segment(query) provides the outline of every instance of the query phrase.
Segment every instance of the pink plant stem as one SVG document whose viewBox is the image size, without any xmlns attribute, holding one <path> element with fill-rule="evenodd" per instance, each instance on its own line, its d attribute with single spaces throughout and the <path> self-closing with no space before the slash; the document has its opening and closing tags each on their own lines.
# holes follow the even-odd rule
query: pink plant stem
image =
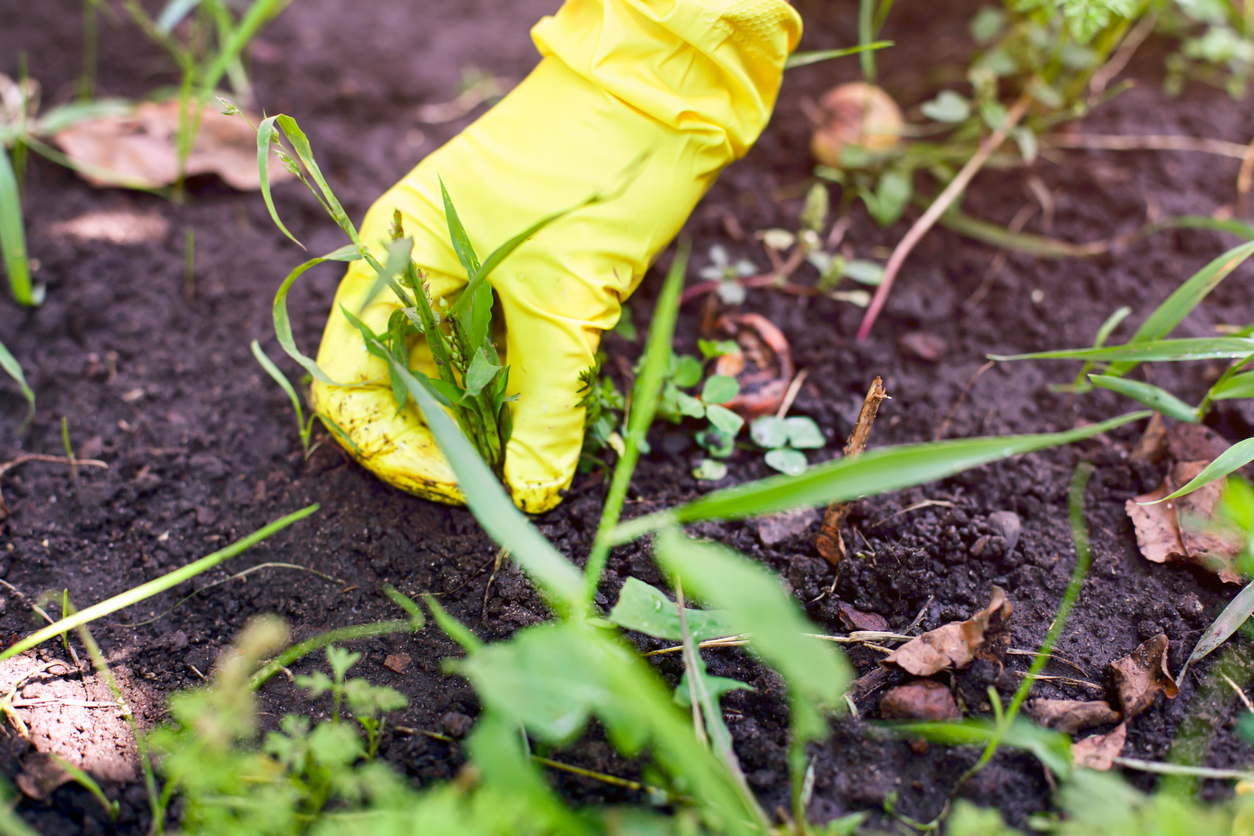
<svg viewBox="0 0 1254 836">
<path fill-rule="evenodd" d="M 914 224 L 895 248 L 886 266 L 883 278 L 867 310 L 857 333 L 857 339 L 862 340 L 867 337 L 885 303 L 896 275 L 915 246 L 961 193 L 988 159 L 1001 145 L 1023 116 L 1032 100 L 1025 92 L 1009 110 L 1001 126 L 982 142 L 978 150 Z"/>
</svg>

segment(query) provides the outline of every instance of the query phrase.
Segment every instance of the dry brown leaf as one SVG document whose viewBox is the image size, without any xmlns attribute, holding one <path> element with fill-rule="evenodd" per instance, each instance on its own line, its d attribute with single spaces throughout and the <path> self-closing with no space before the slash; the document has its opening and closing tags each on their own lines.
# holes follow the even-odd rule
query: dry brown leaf
<svg viewBox="0 0 1254 836">
<path fill-rule="evenodd" d="M 1153 504 L 1172 493 L 1198 475 L 1211 461 L 1206 459 L 1174 463 L 1162 485 L 1154 491 L 1127 501 L 1126 510 L 1134 525 L 1139 548 L 1143 555 L 1152 562 L 1182 561 L 1196 564 L 1216 574 L 1226 583 L 1241 583 L 1242 579 L 1236 568 L 1236 561 L 1243 549 L 1243 544 L 1225 538 L 1204 528 L 1207 523 L 1214 520 L 1216 506 L 1227 483 L 1226 478 L 1214 481 L 1175 500 Z"/>
<path fill-rule="evenodd" d="M 962 714 L 949 689 L 939 682 L 927 678 L 907 683 L 891 689 L 883 695 L 880 701 L 880 713 L 882 718 L 933 721 L 961 720 Z"/>
<path fill-rule="evenodd" d="M 919 636 L 899 648 L 884 659 L 883 664 L 894 664 L 917 676 L 929 676 L 947 668 L 965 669 L 976 658 L 998 658 L 1004 651 L 1009 638 L 1007 623 L 1014 609 L 1000 587 L 994 586 L 989 606 L 964 622 L 953 622 Z"/>
<path fill-rule="evenodd" d="M 1068 734 L 1098 726 L 1120 721 L 1121 714 L 1104 701 L 1083 701 L 1056 699 L 1036 699 L 1031 702 L 1029 710 L 1033 717 L 1046 726 Z"/>
<path fill-rule="evenodd" d="M 1164 634 L 1159 634 L 1141 645 L 1130 654 L 1111 663 L 1112 675 L 1118 693 L 1124 719 L 1129 720 L 1149 707 L 1160 691 L 1170 699 L 1174 699 L 1179 691 L 1167 668 L 1168 637 Z"/>
<path fill-rule="evenodd" d="M 1076 766 L 1101 771 L 1108 771 L 1113 767 L 1115 758 L 1119 757 L 1126 742 L 1127 732 L 1127 725 L 1125 721 L 1107 735 L 1095 735 L 1076 742 L 1072 746 L 1072 762 Z"/>
<path fill-rule="evenodd" d="M 1166 430 L 1161 413 L 1154 412 L 1141 438 L 1137 443 L 1129 457 L 1130 462 L 1144 462 L 1148 464 L 1155 464 L 1161 461 L 1167 450 Z"/>
<path fill-rule="evenodd" d="M 383 664 L 392 671 L 399 674 L 404 672 L 412 662 L 412 657 L 408 654 L 401 653 L 397 654 L 391 654 L 386 657 Z"/>
<path fill-rule="evenodd" d="M 861 611 L 846 603 L 839 603 L 838 613 L 841 621 L 849 630 L 860 631 L 886 632 L 890 629 L 887 620 L 879 614 Z"/>
<path fill-rule="evenodd" d="M 1215 459 L 1230 447 L 1230 443 L 1206 426 L 1200 424 L 1178 423 L 1167 430 L 1165 437 L 1168 452 L 1174 461 L 1181 462 Z"/>
<path fill-rule="evenodd" d="M 54 140 L 78 167 L 79 174 L 95 186 L 116 185 L 151 188 L 175 183 L 177 173 L 178 101 L 141 103 L 127 116 L 108 116 L 76 124 L 55 135 Z M 253 128 L 241 117 L 224 115 L 214 106 L 206 105 L 194 146 L 186 162 L 186 175 L 215 173 L 237 190 L 255 190 L 261 188 L 257 162 L 257 138 Z M 274 157 L 269 168 L 270 183 L 275 183 L 293 177 Z M 258 120 L 250 114 L 249 120 L 255 125 Z"/>
</svg>

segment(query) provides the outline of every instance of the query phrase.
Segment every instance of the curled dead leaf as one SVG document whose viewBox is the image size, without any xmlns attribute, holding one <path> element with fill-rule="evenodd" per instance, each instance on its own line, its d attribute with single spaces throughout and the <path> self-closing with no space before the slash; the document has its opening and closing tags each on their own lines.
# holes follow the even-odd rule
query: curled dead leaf
<svg viewBox="0 0 1254 836">
<path fill-rule="evenodd" d="M 899 719 L 933 721 L 961 720 L 962 714 L 949 689 L 941 683 L 930 679 L 921 679 L 892 688 L 884 694 L 880 701 L 880 715 L 885 719 Z"/>
<path fill-rule="evenodd" d="M 179 102 L 143 102 L 128 114 L 106 116 L 78 123 L 54 135 L 54 140 L 75 165 L 78 173 L 92 185 L 151 188 L 174 183 L 178 172 L 177 136 L 179 124 Z M 260 188 L 260 176 L 257 164 L 257 137 L 249 122 L 256 124 L 259 119 L 250 115 L 247 119 L 222 114 L 215 105 L 206 105 L 202 112 L 200 129 L 186 163 L 186 175 L 215 173 L 237 190 L 255 190 Z M 275 158 L 269 167 L 271 184 L 293 177 Z"/>
<path fill-rule="evenodd" d="M 1142 462 L 1148 464 L 1157 464 L 1167 452 L 1166 430 L 1161 413 L 1154 412 L 1141 438 L 1136 444 L 1129 457 L 1130 462 Z"/>
<path fill-rule="evenodd" d="M 1163 693 L 1170 699 L 1174 699 L 1178 692 L 1177 684 L 1168 671 L 1167 665 L 1168 637 L 1164 634 L 1160 634 L 1145 642 L 1130 654 L 1115 661 L 1110 664 L 1124 719 L 1129 720 L 1150 707 L 1159 692 Z"/>
<path fill-rule="evenodd" d="M 1014 610 L 1001 587 L 994 586 L 989 606 L 965 621 L 951 623 L 926 633 L 900 647 L 883 660 L 883 664 L 894 664 L 917 676 L 929 676 L 947 668 L 965 669 L 976 657 L 998 659 L 1004 653 L 1009 641 L 1008 621 Z"/>
<path fill-rule="evenodd" d="M 863 612 L 846 603 L 840 603 L 839 608 L 839 619 L 849 630 L 860 631 L 886 632 L 889 628 L 889 624 L 885 618 L 877 613 Z"/>
<path fill-rule="evenodd" d="M 1134 525 L 1139 549 L 1149 561 L 1159 563 L 1179 561 L 1196 564 L 1216 574 L 1226 583 L 1242 583 L 1242 578 L 1236 568 L 1237 557 L 1243 552 L 1243 544 L 1214 531 L 1210 525 L 1215 519 L 1215 510 L 1227 482 L 1226 478 L 1217 480 L 1174 500 L 1158 502 L 1197 476 L 1210 463 L 1209 459 L 1174 463 L 1163 483 L 1156 490 L 1127 501 L 1126 510 Z"/>
<path fill-rule="evenodd" d="M 772 322 L 759 314 L 726 314 L 716 321 L 715 328 L 731 336 L 739 346 L 739 351 L 720 356 L 716 363 L 716 374 L 734 377 L 739 381 L 741 389 L 739 394 L 725 406 L 750 421 L 761 416 L 775 413 L 782 404 L 795 372 L 790 346 L 783 334 Z"/>
<path fill-rule="evenodd" d="M 1095 735 L 1076 742 L 1072 746 L 1072 761 L 1075 766 L 1101 771 L 1109 771 L 1122 751 L 1126 742 L 1127 732 L 1127 725 L 1125 721 L 1109 733 L 1104 735 Z"/>
<path fill-rule="evenodd" d="M 1041 724 L 1064 733 L 1070 734 L 1097 726 L 1120 722 L 1122 715 L 1104 701 L 1083 701 L 1056 699 L 1035 699 L 1029 705 L 1029 711 Z"/>
</svg>

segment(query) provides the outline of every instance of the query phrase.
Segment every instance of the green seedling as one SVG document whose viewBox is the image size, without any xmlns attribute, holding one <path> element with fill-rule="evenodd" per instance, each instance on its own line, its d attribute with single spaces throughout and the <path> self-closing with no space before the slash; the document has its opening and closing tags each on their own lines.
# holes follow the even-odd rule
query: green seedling
<svg viewBox="0 0 1254 836">
<path fill-rule="evenodd" d="M 822 432 L 812 418 L 801 416 L 782 418 L 774 416 L 764 416 L 755 420 L 750 426 L 750 436 L 755 443 L 765 449 L 764 461 L 771 467 L 781 473 L 796 475 L 804 471 L 808 465 L 805 450 L 822 448 L 826 442 Z"/>
<path fill-rule="evenodd" d="M 311 442 L 313 423 L 318 416 L 311 413 L 306 421 L 301 401 L 294 388 L 283 373 L 269 358 L 261 348 L 258 340 L 253 340 L 249 345 L 255 358 L 267 373 L 280 387 L 287 395 L 293 407 L 302 449 L 307 460 L 313 449 Z"/>
<path fill-rule="evenodd" d="M 20 365 L 15 358 L 4 345 L 0 342 L 0 366 L 18 385 L 21 392 L 27 403 L 27 413 L 19 428 L 19 432 L 26 428 L 35 415 L 35 395 L 27 383 Z"/>
<path fill-rule="evenodd" d="M 295 678 L 296 684 L 308 691 L 311 697 L 316 698 L 326 693 L 331 693 L 333 704 L 333 723 L 340 723 L 342 702 L 347 702 L 353 714 L 367 734 L 367 759 L 373 759 L 377 752 L 387 713 L 402 709 L 408 705 L 407 698 L 390 688 L 372 685 L 362 678 L 345 679 L 347 671 L 361 659 L 362 654 L 347 651 L 334 646 L 328 646 L 326 652 L 328 662 L 332 670 L 332 678 L 321 672 Z"/>
<path fill-rule="evenodd" d="M 123 7 L 149 38 L 167 50 L 178 65 L 181 77 L 177 93 L 179 105 L 179 121 L 176 136 L 178 163 L 174 192 L 176 199 L 181 199 L 186 163 L 199 132 L 204 110 L 224 76 L 229 79 L 234 96 L 245 103 L 252 100 L 251 87 L 241 58 L 249 43 L 263 27 L 285 9 L 292 0 L 255 0 L 243 3 L 233 3 L 226 0 L 170 0 L 154 19 L 137 0 L 125 0 Z"/>
<path fill-rule="evenodd" d="M 1126 315 L 1125 308 L 1115 312 L 1100 328 L 1092 348 L 1066 349 L 1011 356 L 989 355 L 993 360 L 1056 359 L 1083 360 L 1088 386 L 1076 384 L 1066 387 L 1074 391 L 1088 391 L 1093 387 L 1103 388 L 1132 399 L 1180 422 L 1201 423 L 1217 401 L 1254 398 L 1254 373 L 1246 370 L 1254 360 L 1254 340 L 1246 327 L 1225 328 L 1232 335 L 1209 338 L 1169 339 L 1170 332 L 1217 287 L 1254 253 L 1254 241 L 1232 249 L 1217 257 L 1187 280 L 1151 313 L 1126 344 L 1109 346 L 1106 340 Z M 1149 361 L 1179 362 L 1200 360 L 1228 360 L 1229 366 L 1195 406 L 1160 387 L 1126 377 L 1139 363 Z M 1254 439 L 1245 439 L 1232 446 L 1187 484 L 1159 502 L 1172 500 L 1226 476 L 1254 461 Z M 1100 373 L 1088 373 L 1096 367 Z"/>
<path fill-rule="evenodd" d="M 727 468 L 723 460 L 734 454 L 736 438 L 744 424 L 744 419 L 725 406 L 741 392 L 739 382 L 733 377 L 717 374 L 706 377 L 706 365 L 719 356 L 738 349 L 733 341 L 699 341 L 702 355 L 700 359 L 692 355 L 671 355 L 667 364 L 656 415 L 678 425 L 687 418 L 706 422 L 695 434 L 695 439 L 708 456 L 694 469 L 694 475 L 701 480 L 716 480 L 726 477 Z"/>
<path fill-rule="evenodd" d="M 598 467 L 605 468 L 605 463 L 598 455 L 608 448 L 621 455 L 624 449 L 619 427 L 622 422 L 627 402 L 612 380 L 600 372 L 606 355 L 598 351 L 596 365 L 580 373 L 580 406 L 586 409 L 584 439 L 580 456 L 579 469 L 580 473 L 587 473 Z M 624 314 L 629 313 L 629 309 L 624 309 Z"/>
<path fill-rule="evenodd" d="M 293 242 L 300 244 L 279 219 L 270 191 L 267 174 L 271 146 L 285 167 L 311 191 L 352 242 L 330 254 L 306 262 L 291 272 L 280 287 L 274 302 L 274 324 L 280 345 L 317 380 L 337 386 L 315 362 L 296 349 L 285 300 L 294 279 L 321 262 L 365 260 L 378 275 L 375 292 L 388 288 L 401 306 L 392 313 L 383 331 L 376 333 L 358 317 L 359 312 L 341 308 L 341 312 L 360 331 L 368 351 L 386 363 L 398 410 L 406 408 L 411 396 L 397 367 L 417 377 L 437 401 L 451 412 L 460 430 L 471 440 L 479 454 L 498 475 L 503 471 L 506 446 L 512 432 L 512 404 L 518 396 L 509 394 L 509 367 L 502 363 L 493 340 L 493 294 L 487 278 L 522 243 L 575 210 L 616 196 L 595 194 L 579 204 L 544 217 L 512 237 L 481 261 L 442 181 L 441 187 L 450 241 L 468 281 L 454 301 L 432 299 L 420 267 L 410 257 L 413 241 L 406 238 L 399 210 L 394 213 L 390 244 L 382 260 L 364 244 L 315 162 L 309 141 L 293 118 L 282 114 L 264 119 L 257 128 L 262 194 L 273 221 Z M 410 352 L 419 337 L 424 340 L 438 371 L 432 378 L 409 367 Z M 287 138 L 296 156 L 288 152 L 278 141 L 279 131 Z M 638 162 L 628 168 L 618 192 L 630 181 Z M 239 114 L 239 110 L 223 99 L 226 114 Z"/>
</svg>

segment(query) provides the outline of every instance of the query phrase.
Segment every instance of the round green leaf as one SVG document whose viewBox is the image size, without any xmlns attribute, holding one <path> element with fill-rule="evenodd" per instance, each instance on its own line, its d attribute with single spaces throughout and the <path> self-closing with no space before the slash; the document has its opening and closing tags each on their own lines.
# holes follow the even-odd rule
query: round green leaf
<svg viewBox="0 0 1254 836">
<path fill-rule="evenodd" d="M 788 443 L 788 431 L 787 426 L 783 420 L 772 415 L 757 418 L 751 425 L 750 432 L 752 440 L 757 444 L 768 449 L 773 449 L 783 447 Z"/>
<path fill-rule="evenodd" d="M 733 438 L 737 435 L 744 423 L 744 419 L 730 410 L 716 404 L 709 404 L 706 408 L 706 413 L 710 423 L 722 433 Z"/>
<path fill-rule="evenodd" d="M 699 419 L 706 416 L 706 407 L 700 400 L 682 392 L 676 392 L 676 402 L 679 411 L 682 415 Z"/>
<path fill-rule="evenodd" d="M 771 450 L 767 452 L 764 458 L 766 463 L 773 468 L 787 475 L 798 475 L 806 470 L 807 464 L 805 454 L 799 451 L 785 448 Z"/>
<path fill-rule="evenodd" d="M 703 459 L 700 463 L 693 471 L 694 477 L 702 481 L 716 481 L 725 477 L 728 472 L 728 466 L 723 462 L 710 459 Z"/>
<path fill-rule="evenodd" d="M 707 404 L 721 404 L 732 400 L 740 392 L 740 385 L 734 377 L 723 375 L 713 375 L 706 380 L 702 392 L 702 400 Z"/>
<path fill-rule="evenodd" d="M 701 362 L 691 355 L 682 355 L 678 357 L 673 377 L 674 383 L 678 386 L 685 388 L 693 387 L 700 382 L 703 371 L 703 366 Z"/>
<path fill-rule="evenodd" d="M 810 418 L 802 416 L 796 416 L 785 419 L 786 430 L 790 447 L 798 449 L 815 449 L 823 447 L 826 443 L 826 439 L 816 423 Z"/>
<path fill-rule="evenodd" d="M 955 123 L 964 121 L 971 116 L 971 106 L 967 99 L 954 91 L 946 89 L 941 91 L 936 98 L 921 105 L 920 110 L 924 116 L 935 121 L 947 123 Z"/>
</svg>

